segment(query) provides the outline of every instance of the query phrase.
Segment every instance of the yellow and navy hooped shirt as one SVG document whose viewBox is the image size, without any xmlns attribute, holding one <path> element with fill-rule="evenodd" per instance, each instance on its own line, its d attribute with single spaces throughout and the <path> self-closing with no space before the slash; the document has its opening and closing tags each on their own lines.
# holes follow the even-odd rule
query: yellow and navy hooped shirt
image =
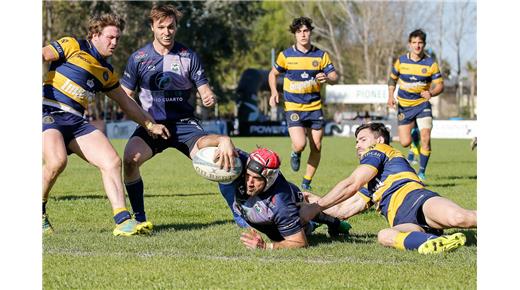
<svg viewBox="0 0 520 290">
<path fill-rule="evenodd" d="M 56 41 L 52 41 L 49 46 L 59 59 L 50 63 L 50 67 L 43 85 L 43 104 L 49 106 L 55 107 L 82 117 L 88 106 L 88 102 L 94 97 L 96 92 L 100 91 L 107 92 L 119 86 L 119 80 L 112 67 L 99 53 L 89 40 L 80 40 L 70 37 L 65 37 Z"/>
<path fill-rule="evenodd" d="M 368 149 L 361 157 L 360 164 L 373 167 L 377 174 L 367 185 L 368 191 L 372 196 L 372 201 L 376 206 L 377 210 L 384 215 L 391 226 L 393 225 L 393 221 L 398 210 L 404 199 L 411 191 L 424 188 L 424 186 L 416 174 L 414 170 L 409 164 L 400 151 L 393 148 L 389 145 L 383 144 L 376 144 Z M 370 195 L 362 192 L 366 196 Z"/>
<path fill-rule="evenodd" d="M 306 53 L 301 52 L 294 45 L 279 54 L 274 66 L 277 71 L 281 73 L 285 73 L 283 85 L 285 104 L 285 111 L 313 111 L 322 108 L 320 92 L 321 85 L 315 80 L 315 76 L 321 72 L 327 74 L 335 70 L 328 54 L 314 46 Z"/>
<path fill-rule="evenodd" d="M 436 61 L 431 57 L 427 55 L 417 62 L 410 59 L 409 54 L 405 54 L 398 58 L 392 67 L 390 77 L 397 82 L 399 86 L 397 98 L 400 106 L 405 107 L 416 106 L 427 101 L 426 99 L 420 96 L 421 92 L 429 89 L 432 83 L 437 84 L 442 82 L 443 80 L 440 70 Z"/>
</svg>

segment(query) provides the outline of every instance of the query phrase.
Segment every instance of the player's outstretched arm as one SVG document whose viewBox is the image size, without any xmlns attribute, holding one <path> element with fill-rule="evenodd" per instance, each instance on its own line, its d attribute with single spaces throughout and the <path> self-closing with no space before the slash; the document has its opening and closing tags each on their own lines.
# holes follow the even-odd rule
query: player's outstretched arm
<svg viewBox="0 0 520 290">
<path fill-rule="evenodd" d="M 230 137 L 223 135 L 211 134 L 200 138 L 197 142 L 197 150 L 192 150 L 191 156 L 194 156 L 198 150 L 207 147 L 218 147 L 214 159 L 221 168 L 228 170 L 235 167 L 235 157 L 238 157 L 238 154 L 234 145 Z"/>
<path fill-rule="evenodd" d="M 361 187 L 369 182 L 377 173 L 376 169 L 367 165 L 360 165 L 355 169 L 351 175 L 338 183 L 331 191 L 314 203 L 310 204 L 302 204 L 300 208 L 300 217 L 303 222 L 307 222 L 314 218 L 318 213 L 323 211 L 346 200 L 354 195 Z"/>
<path fill-rule="evenodd" d="M 130 98 L 120 86 L 106 93 L 108 96 L 119 104 L 124 112 L 129 116 L 129 118 L 136 122 L 140 125 L 147 129 L 149 133 L 155 136 L 160 136 L 164 139 L 168 139 L 170 137 L 170 133 L 164 125 L 160 124 L 156 124 L 152 119 L 148 118 L 146 114 L 142 108 L 131 98 Z"/>
<path fill-rule="evenodd" d="M 299 248 L 308 246 L 307 240 L 303 229 L 298 232 L 298 233 L 285 237 L 283 241 L 270 243 L 265 242 L 260 234 L 254 229 L 250 229 L 249 232 L 242 233 L 240 239 L 245 246 L 251 249 L 257 249 L 269 250 L 274 249 L 295 248 Z"/>
</svg>

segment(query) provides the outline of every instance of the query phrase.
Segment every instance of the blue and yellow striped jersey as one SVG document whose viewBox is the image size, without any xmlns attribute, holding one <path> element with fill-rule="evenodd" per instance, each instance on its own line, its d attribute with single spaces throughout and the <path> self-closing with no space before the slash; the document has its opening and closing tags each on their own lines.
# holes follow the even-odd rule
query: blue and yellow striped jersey
<svg viewBox="0 0 520 290">
<path fill-rule="evenodd" d="M 313 111 L 322 108 L 320 92 L 321 85 L 315 79 L 316 74 L 322 72 L 327 74 L 335 70 L 328 54 L 314 46 L 306 53 L 300 52 L 293 44 L 293 46 L 281 52 L 278 57 L 274 66 L 277 71 L 281 73 L 285 73 L 283 85 L 285 104 L 285 111 Z"/>
<path fill-rule="evenodd" d="M 427 101 L 419 95 L 421 92 L 429 89 L 432 83 L 438 84 L 443 81 L 440 70 L 436 61 L 430 56 L 426 55 L 420 60 L 416 62 L 409 58 L 409 54 L 405 54 L 398 58 L 392 67 L 390 77 L 397 82 L 399 86 L 397 98 L 400 105 L 404 107 L 416 106 Z"/>
<path fill-rule="evenodd" d="M 368 165 L 374 168 L 377 172 L 376 176 L 368 182 L 367 187 L 369 192 L 372 196 L 372 201 L 376 206 L 378 211 L 386 217 L 390 225 L 393 226 L 393 221 L 398 209 L 407 195 L 412 191 L 416 189 L 424 188 L 424 186 L 416 174 L 414 170 L 409 164 L 400 151 L 393 148 L 389 145 L 383 144 L 376 144 L 369 149 L 363 155 L 360 161 L 361 165 Z M 370 195 L 362 192 L 366 196 Z"/>
<path fill-rule="evenodd" d="M 101 56 L 89 40 L 80 40 L 70 37 L 65 37 L 56 41 L 52 41 L 49 46 L 59 59 L 50 63 L 50 67 L 43 85 L 43 104 L 61 109 L 83 117 L 85 109 L 87 109 L 89 100 L 93 98 L 98 91 L 109 91 L 119 86 L 118 76 L 114 74 L 112 66 Z"/>
</svg>

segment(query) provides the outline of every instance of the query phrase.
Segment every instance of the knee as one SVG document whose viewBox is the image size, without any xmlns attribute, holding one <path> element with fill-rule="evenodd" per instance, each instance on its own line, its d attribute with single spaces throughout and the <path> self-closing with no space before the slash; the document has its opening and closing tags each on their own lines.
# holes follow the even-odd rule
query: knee
<svg viewBox="0 0 520 290">
<path fill-rule="evenodd" d="M 464 210 L 462 211 L 458 211 L 456 212 L 450 217 L 449 222 L 451 227 L 467 228 L 476 227 L 476 211 Z"/>
<path fill-rule="evenodd" d="M 101 170 L 108 171 L 116 170 L 118 171 L 121 169 L 122 165 L 122 163 L 120 158 L 116 153 L 115 155 L 105 158 L 99 167 Z"/>
<path fill-rule="evenodd" d="M 66 155 L 61 157 L 56 157 L 51 160 L 45 160 L 45 165 L 44 165 L 47 171 L 53 176 L 55 176 L 63 172 L 66 167 L 67 163 L 67 159 Z"/>
<path fill-rule="evenodd" d="M 300 152 L 304 151 L 304 150 L 306 146 L 306 142 L 295 142 L 294 144 L 293 142 L 293 147 L 296 152 Z"/>
<path fill-rule="evenodd" d="M 138 154 L 125 154 L 123 161 L 123 164 L 125 172 L 134 170 L 139 167 L 139 162 L 138 164 L 139 158 Z"/>
<path fill-rule="evenodd" d="M 400 137 L 399 140 L 399 141 L 401 145 L 401 146 L 406 148 L 406 147 L 410 146 L 411 142 L 411 138 L 403 137 L 405 138 Z"/>
<path fill-rule="evenodd" d="M 382 245 L 388 247 L 393 247 L 394 243 L 394 239 L 396 235 L 395 230 L 389 229 L 384 229 L 378 232 L 378 242 Z"/>
<path fill-rule="evenodd" d="M 312 145 L 310 149 L 311 149 L 311 152 L 320 154 L 321 152 L 322 145 L 321 142 L 319 142 Z"/>
</svg>

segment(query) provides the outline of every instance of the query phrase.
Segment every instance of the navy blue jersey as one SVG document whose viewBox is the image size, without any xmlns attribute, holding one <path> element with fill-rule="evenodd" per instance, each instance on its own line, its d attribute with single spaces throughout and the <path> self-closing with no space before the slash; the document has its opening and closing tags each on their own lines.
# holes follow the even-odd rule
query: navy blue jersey
<svg viewBox="0 0 520 290">
<path fill-rule="evenodd" d="M 299 215 L 299 208 L 296 203 L 303 201 L 303 195 L 298 187 L 292 183 L 288 182 L 281 173 L 273 184 L 268 190 L 253 197 L 248 196 L 246 190 L 245 177 L 246 167 L 245 165 L 241 176 L 233 182 L 235 193 L 235 201 L 233 205 L 234 210 L 254 228 L 267 235 L 273 241 L 282 241 L 286 237 L 297 233 L 303 229 Z M 239 150 L 239 156 L 243 164 L 246 164 L 248 154 Z"/>
<path fill-rule="evenodd" d="M 130 56 L 123 76 L 120 82 L 128 89 L 135 91 L 140 87 L 139 99 L 143 108 L 152 115 L 156 121 L 163 121 L 167 120 L 171 121 L 193 117 L 194 108 L 189 102 L 192 90 L 208 83 L 204 70 L 196 53 L 176 41 L 169 53 L 163 56 L 157 53 L 151 43 L 150 43 L 139 49 Z"/>
</svg>

